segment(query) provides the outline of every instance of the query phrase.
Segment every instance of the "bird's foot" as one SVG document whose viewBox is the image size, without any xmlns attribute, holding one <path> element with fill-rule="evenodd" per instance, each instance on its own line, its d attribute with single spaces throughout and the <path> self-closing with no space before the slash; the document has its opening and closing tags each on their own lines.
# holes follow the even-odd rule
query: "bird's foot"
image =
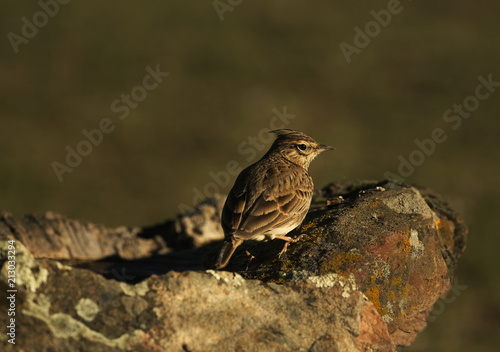
<svg viewBox="0 0 500 352">
<path fill-rule="evenodd" d="M 284 247 L 283 248 L 279 254 L 278 257 L 281 258 L 284 253 L 286 253 L 287 250 L 290 243 L 295 243 L 297 242 L 305 236 L 305 234 L 302 234 L 294 238 L 286 237 L 288 236 L 276 236 L 275 238 L 281 239 L 285 241 Z"/>
<path fill-rule="evenodd" d="M 279 257 L 281 260 L 282 255 L 285 253 L 286 253 L 288 247 L 290 242 L 287 241 L 287 243 L 286 241 L 283 248 L 278 255 L 278 259 Z"/>
<path fill-rule="evenodd" d="M 302 239 L 302 238 L 306 236 L 306 234 L 302 234 L 294 238 L 289 242 L 294 243 L 295 243 Z"/>
</svg>

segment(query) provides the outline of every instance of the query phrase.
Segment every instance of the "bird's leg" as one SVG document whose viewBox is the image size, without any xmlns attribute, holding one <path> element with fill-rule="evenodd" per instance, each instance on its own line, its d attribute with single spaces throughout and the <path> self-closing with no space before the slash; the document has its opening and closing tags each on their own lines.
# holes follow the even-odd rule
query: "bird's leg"
<svg viewBox="0 0 500 352">
<path fill-rule="evenodd" d="M 305 236 L 303 233 L 302 235 L 300 235 L 295 238 L 291 238 L 287 236 L 283 235 L 275 235 L 274 238 L 280 239 L 285 241 L 285 244 L 283 248 L 279 254 L 278 256 L 280 259 L 282 255 L 286 252 L 288 247 L 290 243 L 294 243 L 298 242 L 301 238 Z"/>
<path fill-rule="evenodd" d="M 256 257 L 254 256 L 247 250 L 245 250 L 246 256 L 247 254 L 248 262 L 246 268 L 247 271 L 251 261 Z"/>
<path fill-rule="evenodd" d="M 278 255 L 278 259 L 279 257 L 281 260 L 282 255 L 285 253 L 286 253 L 288 247 L 290 242 L 289 241 L 285 242 L 285 243 L 283 248 Z"/>
</svg>

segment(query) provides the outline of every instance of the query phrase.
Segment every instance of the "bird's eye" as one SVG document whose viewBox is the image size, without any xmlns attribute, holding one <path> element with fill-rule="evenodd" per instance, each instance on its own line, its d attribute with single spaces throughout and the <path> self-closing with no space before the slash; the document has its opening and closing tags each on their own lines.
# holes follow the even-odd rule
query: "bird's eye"
<svg viewBox="0 0 500 352">
<path fill-rule="evenodd" d="M 297 147 L 299 150 L 304 151 L 307 149 L 307 145 L 305 144 L 298 144 Z"/>
</svg>

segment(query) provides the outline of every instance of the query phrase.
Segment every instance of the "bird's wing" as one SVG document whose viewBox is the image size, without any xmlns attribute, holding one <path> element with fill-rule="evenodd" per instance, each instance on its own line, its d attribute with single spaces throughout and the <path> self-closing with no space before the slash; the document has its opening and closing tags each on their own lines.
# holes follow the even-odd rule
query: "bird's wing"
<svg viewBox="0 0 500 352">
<path fill-rule="evenodd" d="M 307 172 L 293 172 L 290 170 L 288 175 L 284 177 L 278 173 L 274 172 L 268 173 L 261 181 L 268 186 L 267 188 L 259 187 L 263 191 L 255 196 L 255 200 L 248 202 L 248 196 L 244 205 L 244 210 L 239 219 L 238 231 L 247 236 L 252 237 L 256 235 L 270 233 L 274 229 L 278 227 L 285 227 L 289 223 L 290 227 L 298 226 L 305 216 L 309 207 L 312 195 L 312 181 Z"/>
<path fill-rule="evenodd" d="M 236 181 L 235 184 L 228 195 L 223 208 L 221 219 L 221 224 L 226 236 L 231 236 L 239 228 L 245 208 L 246 208 L 248 192 L 246 191 L 247 187 L 246 183 L 241 181 L 248 177 L 249 170 L 246 169 L 241 172 Z"/>
</svg>

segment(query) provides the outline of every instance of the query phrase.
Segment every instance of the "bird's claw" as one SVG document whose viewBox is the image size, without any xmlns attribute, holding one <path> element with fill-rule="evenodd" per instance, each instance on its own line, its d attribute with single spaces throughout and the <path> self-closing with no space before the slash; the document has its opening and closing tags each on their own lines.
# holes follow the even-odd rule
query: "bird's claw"
<svg viewBox="0 0 500 352">
<path fill-rule="evenodd" d="M 298 236 L 285 242 L 283 249 L 280 252 L 278 256 L 278 258 L 280 258 L 281 260 L 282 255 L 286 252 L 290 243 L 295 243 L 302 239 L 304 236 L 305 238 L 305 234 L 302 234 Z"/>
</svg>

